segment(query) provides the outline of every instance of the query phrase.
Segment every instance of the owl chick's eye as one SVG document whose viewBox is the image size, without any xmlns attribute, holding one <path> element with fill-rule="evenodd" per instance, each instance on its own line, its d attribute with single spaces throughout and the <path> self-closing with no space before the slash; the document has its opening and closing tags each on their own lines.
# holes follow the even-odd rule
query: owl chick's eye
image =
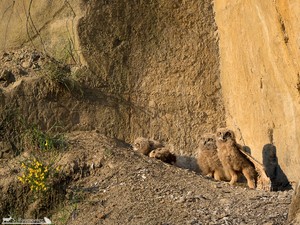
<svg viewBox="0 0 300 225">
<path fill-rule="evenodd" d="M 221 136 L 221 132 L 218 132 L 217 135 L 220 136 Z"/>
<path fill-rule="evenodd" d="M 140 147 L 140 143 L 136 143 L 135 145 L 136 147 Z"/>
<path fill-rule="evenodd" d="M 231 132 L 226 132 L 224 136 L 229 137 L 231 137 L 231 135 L 232 137 Z"/>
</svg>

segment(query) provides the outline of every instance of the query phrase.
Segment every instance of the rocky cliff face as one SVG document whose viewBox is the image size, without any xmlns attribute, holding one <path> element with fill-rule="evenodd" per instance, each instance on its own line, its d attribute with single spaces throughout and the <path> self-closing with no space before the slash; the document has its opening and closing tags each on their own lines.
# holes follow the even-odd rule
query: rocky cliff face
<svg viewBox="0 0 300 225">
<path fill-rule="evenodd" d="M 47 53 L 64 62 L 87 66 L 92 73 L 82 73 L 88 87 L 85 91 L 85 98 L 79 99 L 68 96 L 49 102 L 45 97 L 43 105 L 35 104 L 37 98 L 27 98 L 23 106 L 23 112 L 30 107 L 31 119 L 44 121 L 45 126 L 51 126 L 49 120 L 63 121 L 67 129 L 96 129 L 105 134 L 129 141 L 140 135 L 150 136 L 164 140 L 174 144 L 176 152 L 183 154 L 195 154 L 199 135 L 205 132 L 212 132 L 218 127 L 227 125 L 233 128 L 239 136 L 239 142 L 250 147 L 253 155 L 270 166 L 269 171 L 276 177 L 279 173 L 293 181 L 300 178 L 299 146 L 300 80 L 298 59 L 300 55 L 299 48 L 299 19 L 300 5 L 296 0 L 258 1 L 260 0 L 227 2 L 216 0 L 212 6 L 211 1 L 132 1 L 124 3 L 117 1 L 81 1 L 77 0 L 63 1 L 45 1 L 39 2 L 27 0 L 17 1 L 3 0 L 0 4 L 0 12 L 3 19 L 0 23 L 1 30 L 5 31 L 0 40 L 0 49 L 4 51 L 29 45 Z M 8 94 L 8 88 L 0 92 L 6 102 L 18 95 L 18 91 Z M 26 93 L 31 91 L 38 86 L 31 84 L 35 88 L 23 88 Z M 57 117 L 53 116 L 57 110 L 61 110 Z M 284 183 L 280 177 L 278 181 Z"/>
<path fill-rule="evenodd" d="M 300 142 L 299 127 L 300 111 L 299 64 L 300 48 L 299 36 L 300 28 L 299 23 L 300 3 L 296 1 L 285 1 L 281 0 L 273 1 L 233 1 L 225 3 L 217 0 L 215 4 L 216 18 L 220 41 L 220 65 L 222 90 L 226 112 L 227 124 L 239 131 L 241 142 L 250 147 L 254 156 L 262 161 L 263 153 L 269 143 L 273 145 L 273 152 L 277 153 L 279 165 L 291 180 L 296 181 L 300 178 L 300 153 L 299 146 Z"/>
</svg>

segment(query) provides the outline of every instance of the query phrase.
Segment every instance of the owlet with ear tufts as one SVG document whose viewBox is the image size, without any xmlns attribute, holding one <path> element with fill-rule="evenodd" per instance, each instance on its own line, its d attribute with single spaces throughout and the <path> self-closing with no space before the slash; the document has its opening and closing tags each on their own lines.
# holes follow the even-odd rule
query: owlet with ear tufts
<svg viewBox="0 0 300 225">
<path fill-rule="evenodd" d="M 248 183 L 249 188 L 254 189 L 257 175 L 254 164 L 242 153 L 242 149 L 241 145 L 237 144 L 234 133 L 232 130 L 225 128 L 221 128 L 217 130 L 216 138 L 216 142 L 217 146 L 218 156 L 222 164 L 224 169 L 231 177 L 230 184 L 232 185 L 236 183 L 238 179 L 238 174 L 241 173 L 244 175 L 247 180 L 247 185 Z"/>
<path fill-rule="evenodd" d="M 219 159 L 217 153 L 217 149 L 215 136 L 216 135 L 207 133 L 208 134 L 203 134 L 200 138 L 200 140 L 198 152 L 197 162 L 202 174 L 206 176 L 212 177 L 216 180 L 228 180 L 229 176 L 227 175 L 226 177 L 226 175 L 220 160 Z"/>
</svg>

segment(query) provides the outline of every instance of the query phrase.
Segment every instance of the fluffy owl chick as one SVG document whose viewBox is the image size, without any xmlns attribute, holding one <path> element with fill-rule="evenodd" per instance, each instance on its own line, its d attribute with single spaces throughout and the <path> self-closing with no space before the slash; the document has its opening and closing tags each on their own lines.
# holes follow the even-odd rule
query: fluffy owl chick
<svg viewBox="0 0 300 225">
<path fill-rule="evenodd" d="M 214 178 L 216 180 L 228 180 L 229 178 L 227 174 L 227 177 L 222 166 L 221 162 L 218 157 L 217 153 L 217 149 L 215 136 L 216 135 L 212 134 L 207 133 L 209 134 L 203 134 L 200 138 L 197 161 L 199 167 L 203 175 L 209 176 Z"/>
<path fill-rule="evenodd" d="M 171 152 L 168 147 L 161 147 L 163 148 L 158 148 L 150 152 L 149 157 L 155 158 L 160 160 L 166 163 L 168 163 L 174 165 L 176 162 L 176 155 Z"/>
<path fill-rule="evenodd" d="M 157 148 L 162 147 L 163 147 L 163 144 L 155 140 L 150 139 L 142 137 L 137 137 L 139 138 L 136 138 L 133 144 L 133 150 L 141 153 L 148 156 L 151 151 Z"/>
<path fill-rule="evenodd" d="M 229 173 L 231 177 L 230 184 L 232 185 L 237 182 L 239 173 L 243 174 L 247 180 L 247 185 L 248 183 L 249 188 L 255 188 L 255 182 L 257 175 L 255 168 L 252 162 L 248 160 L 246 156 L 242 152 L 241 145 L 237 144 L 235 139 L 235 135 L 233 131 L 229 129 L 225 128 L 221 128 L 217 130 L 216 138 L 216 142 L 217 146 L 218 156 L 222 164 L 225 171 Z"/>
</svg>

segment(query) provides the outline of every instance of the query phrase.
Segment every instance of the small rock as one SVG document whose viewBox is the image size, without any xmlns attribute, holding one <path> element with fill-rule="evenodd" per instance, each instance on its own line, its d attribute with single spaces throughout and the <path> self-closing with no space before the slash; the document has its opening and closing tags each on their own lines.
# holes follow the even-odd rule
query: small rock
<svg viewBox="0 0 300 225">
<path fill-rule="evenodd" d="M 181 196 L 183 197 L 181 197 L 176 201 L 179 203 L 184 203 L 186 199 L 184 198 L 186 197 Z"/>
<path fill-rule="evenodd" d="M 91 163 L 90 168 L 91 170 L 95 169 L 95 167 L 94 163 Z"/>
<path fill-rule="evenodd" d="M 25 56 L 24 55 L 22 52 L 19 56 L 19 60 L 23 60 Z"/>
<path fill-rule="evenodd" d="M 115 166 L 113 163 L 109 162 L 107 165 L 108 165 L 108 167 L 112 169 L 116 167 Z"/>
<path fill-rule="evenodd" d="M 228 199 L 224 198 L 219 200 L 220 204 L 225 205 L 230 205 L 231 203 L 232 202 Z"/>
<path fill-rule="evenodd" d="M 270 218 L 275 218 L 279 215 L 277 213 L 274 213 L 267 216 Z"/>
<path fill-rule="evenodd" d="M 216 190 L 218 188 L 222 188 L 221 185 L 217 184 L 216 184 L 213 186 Z"/>
<path fill-rule="evenodd" d="M 246 223 L 242 222 L 241 221 L 240 225 L 248 225 Z"/>
<path fill-rule="evenodd" d="M 193 194 L 192 191 L 188 191 L 187 194 L 187 196 L 191 196 Z"/>
<path fill-rule="evenodd" d="M 34 63 L 32 67 L 34 70 L 39 70 L 40 69 L 40 65 L 38 63 Z"/>
<path fill-rule="evenodd" d="M 29 61 L 26 61 L 22 62 L 21 66 L 24 68 L 26 68 L 26 69 L 31 67 L 32 65 L 33 64 Z"/>
</svg>

